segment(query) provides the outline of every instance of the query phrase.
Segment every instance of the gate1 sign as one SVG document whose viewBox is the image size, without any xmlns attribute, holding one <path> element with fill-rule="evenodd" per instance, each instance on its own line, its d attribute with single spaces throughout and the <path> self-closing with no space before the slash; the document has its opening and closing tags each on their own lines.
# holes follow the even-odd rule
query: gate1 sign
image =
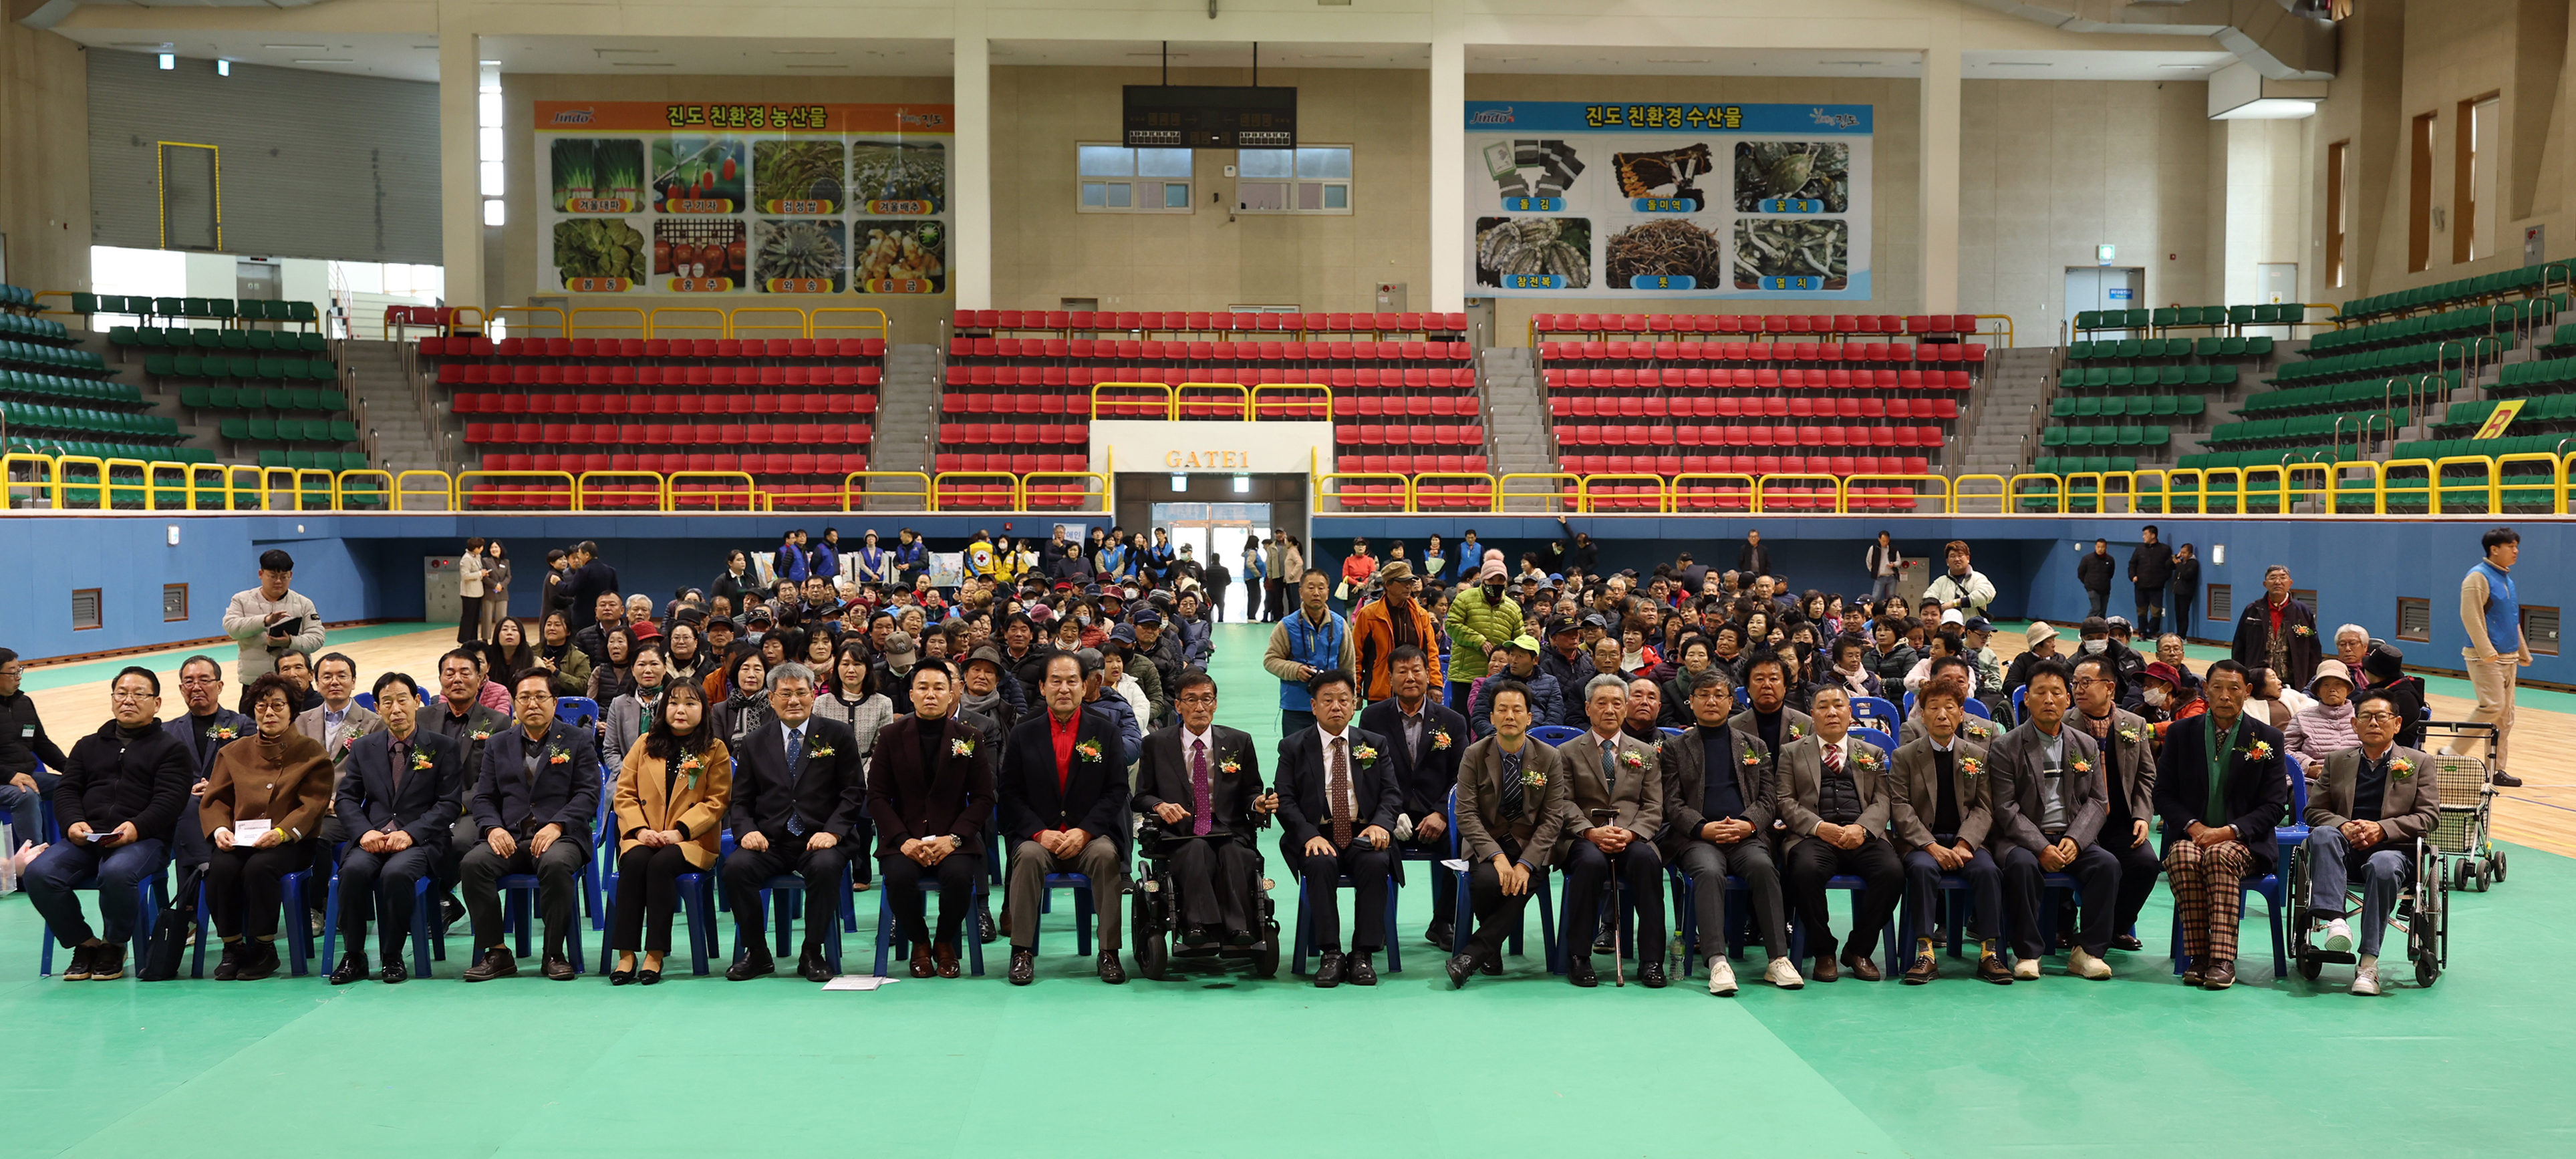
<svg viewBox="0 0 2576 1159">
<path fill-rule="evenodd" d="M 1287 421 L 1248 423 L 1107 420 L 1090 423 L 1090 460 L 1095 466 L 1114 463 L 1116 471 L 1161 474 L 1225 473 L 1329 473 L 1334 470 L 1334 436 L 1332 423 Z"/>
<path fill-rule="evenodd" d="M 1469 101 L 1466 110 L 1469 281 L 1478 296 L 1610 299 L 1656 297 L 1869 300 L 1872 105 Z"/>
</svg>

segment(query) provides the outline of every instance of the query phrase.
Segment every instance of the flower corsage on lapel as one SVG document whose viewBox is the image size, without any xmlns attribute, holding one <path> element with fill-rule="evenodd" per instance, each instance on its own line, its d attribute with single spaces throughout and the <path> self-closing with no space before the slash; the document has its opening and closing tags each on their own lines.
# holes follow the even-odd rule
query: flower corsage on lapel
<svg viewBox="0 0 2576 1159">
<path fill-rule="evenodd" d="M 808 747 L 805 754 L 810 758 L 827 758 L 835 755 L 837 750 L 828 744 L 818 743 Z"/>
<path fill-rule="evenodd" d="M 2256 761 L 2267 761 L 2275 754 L 2273 748 L 2267 741 L 2254 740 L 2243 751 L 2244 755 Z"/>
<path fill-rule="evenodd" d="M 1373 766 L 1379 756 L 1378 751 L 1371 746 L 1364 744 L 1352 748 L 1352 755 L 1360 764 L 1364 768 Z"/>
<path fill-rule="evenodd" d="M 1097 738 L 1082 741 L 1075 748 L 1075 752 L 1084 763 L 1099 763 L 1102 759 L 1102 749 Z M 964 746 L 968 742 L 958 741 L 958 746 Z"/>
<path fill-rule="evenodd" d="M 434 763 L 433 758 L 427 753 L 415 749 L 412 755 L 410 766 L 411 771 L 426 771 L 432 768 Z"/>
<path fill-rule="evenodd" d="M 1623 748 L 1618 751 L 1617 760 L 1621 766 L 1633 771 L 1642 769 L 1645 763 L 1643 755 L 1639 750 L 1632 748 Z"/>
<path fill-rule="evenodd" d="M 1991 726 L 1972 720 L 1965 724 L 1964 731 L 1973 739 L 1982 742 L 1989 740 L 1993 734 L 1993 730 Z"/>
<path fill-rule="evenodd" d="M 1983 761 L 1977 757 L 1963 756 L 1958 763 L 1958 769 L 1963 779 L 1972 782 L 1983 773 Z"/>
<path fill-rule="evenodd" d="M 1807 735 L 1804 727 L 1797 722 L 1793 721 L 1788 724 L 1786 735 L 1787 739 L 1794 741 Z"/>
<path fill-rule="evenodd" d="M 492 731 L 487 727 L 477 729 L 469 734 L 469 740 L 478 743 L 488 741 L 493 735 Z"/>
<path fill-rule="evenodd" d="M 2303 624 L 2294 626 L 2293 631 L 2293 635 L 2299 637 L 2310 637 L 2316 635 L 2315 631 L 2312 627 Z"/>
<path fill-rule="evenodd" d="M 218 726 L 210 727 L 206 734 L 209 739 L 220 741 L 229 741 L 238 738 L 238 732 L 233 726 Z"/>
<path fill-rule="evenodd" d="M 2093 766 L 2090 760 L 2082 756 L 2078 756 L 2069 762 L 2068 767 L 2069 771 L 2081 774 L 2088 774 L 2093 771 Z"/>
<path fill-rule="evenodd" d="M 2415 764 L 2408 758 L 2399 757 L 2391 761 L 2390 766 L 2391 773 L 2395 779 L 2403 780 L 2409 778 L 2415 770 Z"/>
<path fill-rule="evenodd" d="M 2115 730 L 2118 737 L 2122 742 L 2133 746 L 2141 742 L 2143 733 L 2137 726 L 2129 725 L 2122 725 Z"/>
<path fill-rule="evenodd" d="M 1219 765 L 1220 774 L 1229 776 L 1238 775 L 1241 770 L 1241 764 L 1238 756 L 1229 756 L 1222 759 Z"/>
<path fill-rule="evenodd" d="M 1446 751 L 1452 747 L 1452 738 L 1444 729 L 1435 729 L 1432 736 L 1432 747 L 1434 751 Z"/>
<path fill-rule="evenodd" d="M 950 754 L 955 757 L 971 757 L 974 752 L 974 741 L 966 738 L 953 739 L 950 746 Z"/>
<path fill-rule="evenodd" d="M 549 765 L 562 765 L 570 762 L 569 754 L 565 749 L 559 747 L 548 750 L 546 760 Z"/>
<path fill-rule="evenodd" d="M 703 761 L 695 754 L 684 754 L 678 767 L 678 771 L 684 778 L 690 788 L 695 789 L 700 774 L 703 770 Z"/>
<path fill-rule="evenodd" d="M 1856 769 L 1875 772 L 1881 768 L 1880 759 L 1871 748 L 1856 748 L 1852 752 L 1851 764 Z"/>
<path fill-rule="evenodd" d="M 1532 764 L 1525 763 L 1520 776 L 1520 783 L 1527 788 L 1543 788 L 1547 783 L 1547 775 Z"/>
</svg>

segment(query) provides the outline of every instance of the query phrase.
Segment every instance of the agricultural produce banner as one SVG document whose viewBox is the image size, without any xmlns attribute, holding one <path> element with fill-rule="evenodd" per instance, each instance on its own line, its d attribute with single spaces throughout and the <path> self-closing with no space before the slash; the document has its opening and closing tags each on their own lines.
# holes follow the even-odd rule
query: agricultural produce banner
<svg viewBox="0 0 2576 1159">
<path fill-rule="evenodd" d="M 1466 110 L 1469 296 L 1617 299 L 1656 298 L 1870 299 L 1871 105 L 1469 101 Z"/>
<path fill-rule="evenodd" d="M 946 291 L 952 107 L 944 105 L 778 104 L 540 101 L 535 106 L 537 173 L 541 202 L 540 259 L 547 288 L 585 294 L 677 295 L 763 293 L 789 295 L 939 294 Z"/>
</svg>

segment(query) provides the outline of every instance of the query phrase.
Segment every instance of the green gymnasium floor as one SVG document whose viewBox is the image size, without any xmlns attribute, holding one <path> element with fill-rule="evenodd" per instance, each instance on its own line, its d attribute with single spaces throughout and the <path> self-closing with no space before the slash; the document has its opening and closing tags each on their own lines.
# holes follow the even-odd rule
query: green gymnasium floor
<svg viewBox="0 0 2576 1159">
<path fill-rule="evenodd" d="M 1215 975 L 1105 988 L 1072 953 L 1070 904 L 1050 915 L 1039 984 L 1009 988 L 997 944 L 985 979 L 906 981 L 876 993 L 825 994 L 799 981 L 676 977 L 654 990 L 521 978 L 465 988 L 461 935 L 437 979 L 331 988 L 314 977 L 253 983 L 68 983 L 34 977 L 40 927 L 22 896 L 0 897 L 1 1156 L 57 1155 L 700 1156 L 800 1144 L 922 1154 L 1374 1154 L 1466 1157 L 1511 1154 L 1987 1156 L 2009 1150 L 2140 1156 L 2206 1137 L 2231 1156 L 2344 1150 L 2490 1157 L 2576 1154 L 2574 1006 L 2549 981 L 2576 950 L 2565 901 L 2576 875 L 2567 859 L 2516 847 L 2510 884 L 2486 895 L 2456 894 L 2452 969 L 2436 988 L 2363 1001 L 2326 986 L 2269 985 L 2267 954 L 2247 957 L 2247 983 L 2225 994 L 2182 990 L 2161 958 L 2168 911 L 2159 897 L 2142 923 L 2155 953 L 2113 955 L 2116 980 L 2089 984 L 2061 976 L 2000 989 L 1968 981 L 1964 963 L 1932 987 L 1844 982 L 1712 1000 L 1698 982 L 1576 992 L 1529 959 L 1453 994 L 1419 931 L 1429 914 L 1426 874 L 1405 892 L 1405 970 L 1371 990 Z M 1275 740 L 1274 684 L 1259 670 L 1260 629 L 1220 627 L 1225 722 Z"/>
</svg>

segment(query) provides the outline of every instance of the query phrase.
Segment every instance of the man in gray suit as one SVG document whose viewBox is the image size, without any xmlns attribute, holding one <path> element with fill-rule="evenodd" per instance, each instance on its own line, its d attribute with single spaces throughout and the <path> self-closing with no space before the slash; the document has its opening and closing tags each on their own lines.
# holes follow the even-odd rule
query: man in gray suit
<svg viewBox="0 0 2576 1159">
<path fill-rule="evenodd" d="M 2160 876 L 2160 863 L 2149 837 L 2149 819 L 2153 817 L 2157 769 L 2152 726 L 2142 717 L 2116 706 L 2121 677 L 2108 654 L 2087 654 L 2073 664 L 2076 725 L 2096 742 L 2104 754 L 2106 817 L 2097 842 L 2118 861 L 2119 873 L 2112 923 L 2111 949 L 2137 952 L 2143 946 L 2132 931 Z"/>
<path fill-rule="evenodd" d="M 1679 868 L 1692 880 L 1698 947 L 1710 971 L 1709 992 L 1717 996 L 1733 995 L 1738 989 L 1727 954 L 1727 876 L 1745 882 L 1758 933 L 1770 958 L 1765 978 L 1785 990 L 1804 986 L 1789 951 L 1778 874 L 1768 843 L 1777 801 L 1770 775 L 1771 753 L 1760 740 L 1727 725 L 1726 712 L 1734 704 L 1727 682 L 1720 677 L 1695 686 L 1687 704 L 1696 725 L 1664 741 L 1658 758 L 1663 769 L 1667 824 L 1658 841 L 1665 861 Z"/>
<path fill-rule="evenodd" d="M 1836 981 L 1845 967 L 1863 981 L 1879 981 L 1884 975 L 1865 951 L 1895 911 L 1904 880 L 1900 858 L 1885 836 L 1891 809 L 1889 754 L 1850 735 L 1849 692 L 1837 684 L 1818 687 L 1812 698 L 1814 731 L 1787 744 L 1778 754 L 1777 809 L 1784 829 L 1783 862 L 1787 898 L 1808 941 L 1807 950 L 1814 957 L 1813 977 L 1820 982 Z M 1865 884 L 1854 903 L 1852 933 L 1844 953 L 1837 957 L 1826 896 L 1827 880 L 1838 875 L 1858 876 Z"/>
<path fill-rule="evenodd" d="M 1602 889 L 1615 871 L 1636 907 L 1640 980 L 1650 989 L 1664 986 L 1663 862 L 1649 837 L 1661 830 L 1663 811 L 1663 779 L 1656 750 L 1626 735 L 1621 727 L 1627 712 L 1627 681 L 1615 675 L 1600 675 L 1585 685 L 1586 733 L 1561 745 L 1557 752 L 1568 786 L 1558 808 L 1562 833 L 1557 861 L 1567 874 L 1567 902 L 1563 928 L 1569 982 L 1581 988 L 1598 985 L 1586 936 L 1595 929 Z"/>
<path fill-rule="evenodd" d="M 2357 873 L 2363 884 L 2362 929 L 2352 995 L 2366 996 L 2379 994 L 2377 968 L 2380 945 L 2390 911 L 2414 869 L 2411 842 L 2427 833 L 2439 820 L 2439 801 L 2432 760 L 2423 752 L 2398 746 L 2393 742 L 2404 725 L 2399 702 L 2385 690 L 2366 690 L 2355 699 L 2355 728 L 2361 746 L 2329 755 L 2304 819 L 2312 827 L 2304 845 L 2311 873 L 2313 913 L 2324 922 L 2323 949 L 2339 953 L 2353 949 L 2352 933 L 2343 915 L 2348 880 Z"/>
<path fill-rule="evenodd" d="M 1461 756 L 1456 791 L 1456 840 L 1468 866 L 1470 903 L 1475 920 L 1474 934 L 1446 965 L 1453 988 L 1463 987 L 1472 972 L 1500 973 L 1500 947 L 1518 930 L 1527 900 L 1545 889 L 1545 877 L 1562 827 L 1568 777 L 1558 751 L 1526 737 L 1533 718 L 1527 687 L 1506 678 L 1490 694 L 1494 734 L 1471 744 Z"/>
<path fill-rule="evenodd" d="M 2000 957 L 1998 927 L 2003 907 L 2001 869 L 1985 845 L 1992 828 L 1985 749 L 1959 732 L 1964 714 L 1960 690 L 1946 683 L 1928 685 L 1918 698 L 1918 715 L 1927 735 L 1899 746 L 1893 758 L 1892 829 L 1903 856 L 1909 903 L 1924 918 L 1903 983 L 1921 985 L 1939 976 L 1937 951 L 1943 932 L 1928 922 L 1940 899 L 1939 879 L 1954 874 L 1964 878 L 1974 899 L 1970 931 L 1982 948 L 1975 976 L 1990 983 L 2010 984 L 2012 974 Z"/>
<path fill-rule="evenodd" d="M 320 657 L 314 664 L 316 689 L 322 697 L 322 704 L 298 714 L 292 723 L 293 730 L 322 744 L 334 765 L 335 789 L 348 772 L 348 760 L 357 740 L 384 727 L 376 713 L 353 701 L 357 677 L 353 659 L 336 651 Z M 350 838 L 347 829 L 336 817 L 336 798 L 318 832 L 325 845 L 335 845 Z"/>
<path fill-rule="evenodd" d="M 1994 817 L 1993 827 L 2014 922 L 2015 980 L 2037 980 L 2047 947 L 2038 923 L 2046 873 L 2071 874 L 2081 894 L 2081 924 L 2067 962 L 2070 973 L 2092 980 L 2108 979 L 2112 973 L 2101 957 L 2108 950 L 2119 863 L 2096 843 L 2107 811 L 2102 753 L 2089 736 L 2067 724 L 2072 672 L 2062 661 L 2052 659 L 2032 666 L 2025 694 L 2025 722 L 1996 741 L 1989 751 Z"/>
</svg>

